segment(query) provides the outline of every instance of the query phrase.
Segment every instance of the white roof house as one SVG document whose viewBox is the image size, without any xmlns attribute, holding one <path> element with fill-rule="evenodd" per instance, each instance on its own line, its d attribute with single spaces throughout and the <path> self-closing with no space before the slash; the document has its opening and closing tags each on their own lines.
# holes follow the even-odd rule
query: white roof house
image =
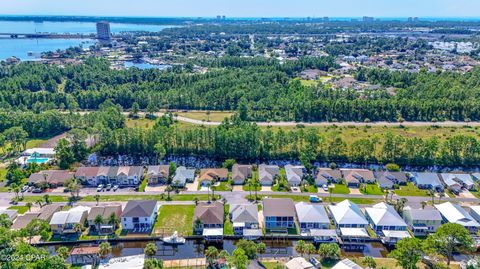
<svg viewBox="0 0 480 269">
<path fill-rule="evenodd" d="M 330 220 L 324 206 L 316 204 L 312 204 L 303 202 L 300 202 L 295 205 L 298 221 L 301 223 L 315 223 L 330 224 Z"/>
<path fill-rule="evenodd" d="M 452 223 L 456 223 L 461 225 L 471 231 L 476 231 L 480 226 L 480 224 L 464 209 L 460 206 L 456 204 L 452 204 L 451 202 L 446 202 L 442 204 L 436 204 L 435 206 L 442 216 L 445 221 Z"/>
<path fill-rule="evenodd" d="M 372 225 L 374 229 L 378 232 L 385 230 L 402 230 L 406 230 L 407 225 L 400 215 L 396 211 L 393 207 L 383 202 L 381 202 L 365 209 L 366 214 L 368 219 Z M 395 227 L 394 229 L 391 228 Z"/>
<path fill-rule="evenodd" d="M 468 189 L 472 189 L 475 185 L 472 177 L 470 174 L 454 173 L 442 173 L 441 176 L 445 183 L 448 185 L 447 181 L 450 182 L 452 181 L 460 184 Z M 454 183 L 449 183 L 452 184 Z"/>
<path fill-rule="evenodd" d="M 337 263 L 332 269 L 363 269 L 362 267 L 352 261 L 348 259 L 344 259 Z"/>
<path fill-rule="evenodd" d="M 304 172 L 303 172 L 305 168 L 304 166 L 298 166 L 286 165 L 285 168 L 286 178 L 290 186 L 299 186 L 303 178 Z"/>
<path fill-rule="evenodd" d="M 364 227 L 369 224 L 364 215 L 358 206 L 347 199 L 341 202 L 336 205 L 329 205 L 328 207 L 337 227 Z"/>
<path fill-rule="evenodd" d="M 302 257 L 297 257 L 290 260 L 290 261 L 285 264 L 285 267 L 289 269 L 311 269 L 315 268 L 314 265 L 307 261 Z"/>
<path fill-rule="evenodd" d="M 99 268 L 100 269 L 123 269 L 127 268 L 132 269 L 143 269 L 145 261 L 145 254 L 140 254 L 142 255 L 127 256 L 115 258 L 110 259 L 108 262 L 100 263 Z"/>
</svg>

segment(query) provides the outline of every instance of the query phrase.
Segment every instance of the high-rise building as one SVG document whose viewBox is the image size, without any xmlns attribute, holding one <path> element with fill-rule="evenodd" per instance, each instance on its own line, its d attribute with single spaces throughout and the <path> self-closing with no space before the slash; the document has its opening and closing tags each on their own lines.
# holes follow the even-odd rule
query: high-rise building
<svg viewBox="0 0 480 269">
<path fill-rule="evenodd" d="M 97 22 L 96 26 L 97 34 L 97 38 L 103 40 L 109 40 L 111 37 L 111 33 L 110 26 L 109 22 L 103 21 L 99 22 Z"/>
</svg>

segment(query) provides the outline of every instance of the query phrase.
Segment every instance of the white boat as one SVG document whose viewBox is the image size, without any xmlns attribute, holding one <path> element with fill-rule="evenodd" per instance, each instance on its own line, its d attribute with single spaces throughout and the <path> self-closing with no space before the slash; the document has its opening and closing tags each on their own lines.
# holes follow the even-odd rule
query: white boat
<svg viewBox="0 0 480 269">
<path fill-rule="evenodd" d="M 163 240 L 163 241 L 165 244 L 176 245 L 180 245 L 185 244 L 186 240 L 186 239 L 182 237 L 178 237 L 178 234 L 176 230 L 173 235 L 168 237 L 164 237 Z"/>
</svg>

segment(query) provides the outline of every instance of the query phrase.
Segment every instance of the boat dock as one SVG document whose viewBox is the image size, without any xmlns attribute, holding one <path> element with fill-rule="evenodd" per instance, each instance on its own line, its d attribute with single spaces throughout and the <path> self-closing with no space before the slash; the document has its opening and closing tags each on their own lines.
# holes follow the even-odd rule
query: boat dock
<svg viewBox="0 0 480 269">
<path fill-rule="evenodd" d="M 191 268 L 200 267 L 205 268 L 207 264 L 206 263 L 206 259 L 204 258 L 197 258 L 195 259 L 190 259 L 170 260 L 164 260 L 163 263 L 163 267 L 166 268 L 181 268 L 179 267 L 186 268 Z"/>
</svg>

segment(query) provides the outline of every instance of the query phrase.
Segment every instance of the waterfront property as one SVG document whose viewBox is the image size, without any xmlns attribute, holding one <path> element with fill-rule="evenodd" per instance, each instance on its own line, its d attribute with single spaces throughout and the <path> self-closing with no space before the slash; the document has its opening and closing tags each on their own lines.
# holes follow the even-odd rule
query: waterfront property
<svg viewBox="0 0 480 269">
<path fill-rule="evenodd" d="M 28 182 L 32 185 L 39 186 L 43 184 L 47 184 L 51 187 L 63 186 L 65 183 L 67 181 L 74 178 L 74 173 L 64 170 L 44 170 L 46 171 L 42 171 L 35 173 L 31 174 L 29 178 L 28 177 Z"/>
<path fill-rule="evenodd" d="M 371 227 L 378 235 L 382 237 L 382 242 L 389 244 L 394 244 L 399 240 L 405 238 L 411 237 L 407 230 L 407 225 L 400 215 L 398 214 L 392 206 L 385 203 L 381 202 L 365 209 L 366 217 L 369 222 Z"/>
<path fill-rule="evenodd" d="M 442 223 L 442 217 L 439 211 L 434 208 L 417 209 L 409 208 L 411 207 L 406 207 L 403 212 L 403 218 L 409 227 L 409 228 L 415 236 L 424 236 L 429 234 L 435 232 Z"/>
<path fill-rule="evenodd" d="M 274 182 L 277 178 L 279 175 L 279 167 L 276 165 L 270 165 L 262 164 L 258 166 L 259 176 L 259 181 L 262 186 L 272 186 Z"/>
<path fill-rule="evenodd" d="M 329 205 L 328 209 L 333 220 L 338 233 L 339 233 L 342 238 L 342 240 L 352 242 L 360 242 L 364 241 L 364 239 L 369 237 L 368 233 L 366 230 L 369 223 L 362 212 L 358 206 L 347 199 L 335 205 Z"/>
<path fill-rule="evenodd" d="M 208 168 L 210 169 L 201 169 L 199 177 L 199 181 L 203 186 L 210 185 L 215 181 L 227 181 L 228 179 L 228 170 L 224 168 L 217 168 L 219 169 L 212 168 Z"/>
<path fill-rule="evenodd" d="M 179 188 L 183 188 L 188 183 L 194 182 L 195 176 L 195 169 L 189 169 L 183 166 L 179 166 L 176 170 L 175 174 L 172 180 L 172 185 Z"/>
<path fill-rule="evenodd" d="M 425 172 L 411 173 L 411 181 L 420 189 L 431 189 L 440 192 L 444 190 L 444 187 L 440 181 L 439 176 L 435 173 Z"/>
<path fill-rule="evenodd" d="M 240 185 L 244 184 L 245 180 L 252 177 L 252 166 L 250 165 L 246 165 L 234 164 L 232 168 L 232 179 L 234 184 L 239 185 Z"/>
<path fill-rule="evenodd" d="M 240 235 L 251 234 L 254 232 L 248 230 L 259 230 L 259 225 L 257 205 L 253 204 L 234 204 L 229 206 L 229 215 L 232 225 L 233 223 L 234 235 Z"/>
<path fill-rule="evenodd" d="M 306 260 L 302 257 L 297 257 L 292 259 L 285 264 L 285 267 L 288 269 L 315 269 L 314 265 Z"/>
<path fill-rule="evenodd" d="M 151 200 L 130 200 L 126 205 L 121 215 L 121 219 L 122 229 L 129 232 L 138 233 L 149 233 L 153 227 L 158 213 L 158 205 L 157 201 Z"/>
<path fill-rule="evenodd" d="M 54 213 L 49 223 L 52 231 L 54 235 L 78 234 L 82 231 L 76 228 L 78 227 L 83 227 L 88 215 L 89 211 L 90 211 L 90 207 L 81 206 L 77 206 L 67 211 L 61 211 Z"/>
<path fill-rule="evenodd" d="M 294 187 L 300 185 L 302 181 L 304 176 L 305 168 L 304 166 L 299 166 L 287 165 L 283 168 L 285 168 L 286 178 L 288 182 L 289 185 Z"/>
<path fill-rule="evenodd" d="M 312 204 L 301 202 L 295 205 L 298 221 L 300 228 L 301 233 L 307 233 L 314 229 L 328 229 L 330 224 L 330 220 L 326 211 L 323 205 L 316 204 Z"/>
<path fill-rule="evenodd" d="M 23 215 L 18 216 L 13 223 L 12 227 L 10 228 L 13 230 L 19 230 L 26 227 L 33 219 L 37 219 L 47 221 L 45 222 L 50 222 L 51 219 L 54 214 L 55 213 L 61 210 L 62 206 L 58 204 L 51 204 L 43 206 L 40 210 L 40 211 L 32 213 L 27 213 Z"/>
<path fill-rule="evenodd" d="M 334 266 L 330 269 L 363 269 L 362 267 L 352 261 L 347 258 L 340 261 Z"/>
<path fill-rule="evenodd" d="M 378 184 L 381 189 L 393 189 L 394 185 L 406 185 L 407 183 L 407 178 L 406 174 L 402 172 L 397 172 L 384 171 L 380 172 L 375 172 L 374 174 L 377 180 Z"/>
<path fill-rule="evenodd" d="M 8 218 L 9 220 L 13 222 L 17 217 L 18 215 L 18 211 L 13 209 L 1 208 L 0 209 L 0 215 L 1 215 L 5 214 Z"/>
<path fill-rule="evenodd" d="M 454 204 L 450 202 L 446 202 L 442 204 L 438 204 L 434 205 L 436 209 L 440 212 L 444 223 L 456 223 L 461 225 L 465 227 L 468 231 L 472 233 L 476 233 L 479 229 L 480 225 L 469 213 L 458 204 Z"/>
<path fill-rule="evenodd" d="M 343 177 L 349 187 L 359 187 L 360 183 L 364 183 L 373 184 L 375 181 L 375 177 L 372 171 L 365 169 L 340 169 Z"/>
<path fill-rule="evenodd" d="M 117 228 L 117 219 L 119 222 L 122 212 L 122 205 L 107 205 L 105 206 L 100 206 L 92 207 L 87 217 L 87 220 L 90 233 L 103 234 L 109 234 L 114 233 Z M 97 220 L 100 220 L 99 217 L 101 217 L 101 223 L 97 223 Z"/>
<path fill-rule="evenodd" d="M 295 219 L 296 213 L 294 204 L 292 199 L 286 198 L 266 198 L 262 200 L 263 206 L 263 211 L 264 221 L 266 232 L 275 233 L 292 233 L 294 230 L 296 234 Z"/>
<path fill-rule="evenodd" d="M 169 174 L 169 165 L 157 165 L 155 166 L 148 166 L 147 169 L 147 175 L 148 183 L 152 185 L 159 184 L 165 184 L 168 182 Z"/>
<path fill-rule="evenodd" d="M 340 183 L 342 180 L 342 175 L 340 170 L 335 169 L 335 170 L 328 168 L 319 168 L 316 175 L 315 179 L 315 183 L 317 187 L 321 187 L 325 184 L 334 183 Z"/>
<path fill-rule="evenodd" d="M 218 201 L 213 202 L 199 202 L 195 208 L 194 212 L 193 225 L 193 230 L 195 234 L 214 237 L 223 235 L 224 219 L 224 204 Z"/>
</svg>

